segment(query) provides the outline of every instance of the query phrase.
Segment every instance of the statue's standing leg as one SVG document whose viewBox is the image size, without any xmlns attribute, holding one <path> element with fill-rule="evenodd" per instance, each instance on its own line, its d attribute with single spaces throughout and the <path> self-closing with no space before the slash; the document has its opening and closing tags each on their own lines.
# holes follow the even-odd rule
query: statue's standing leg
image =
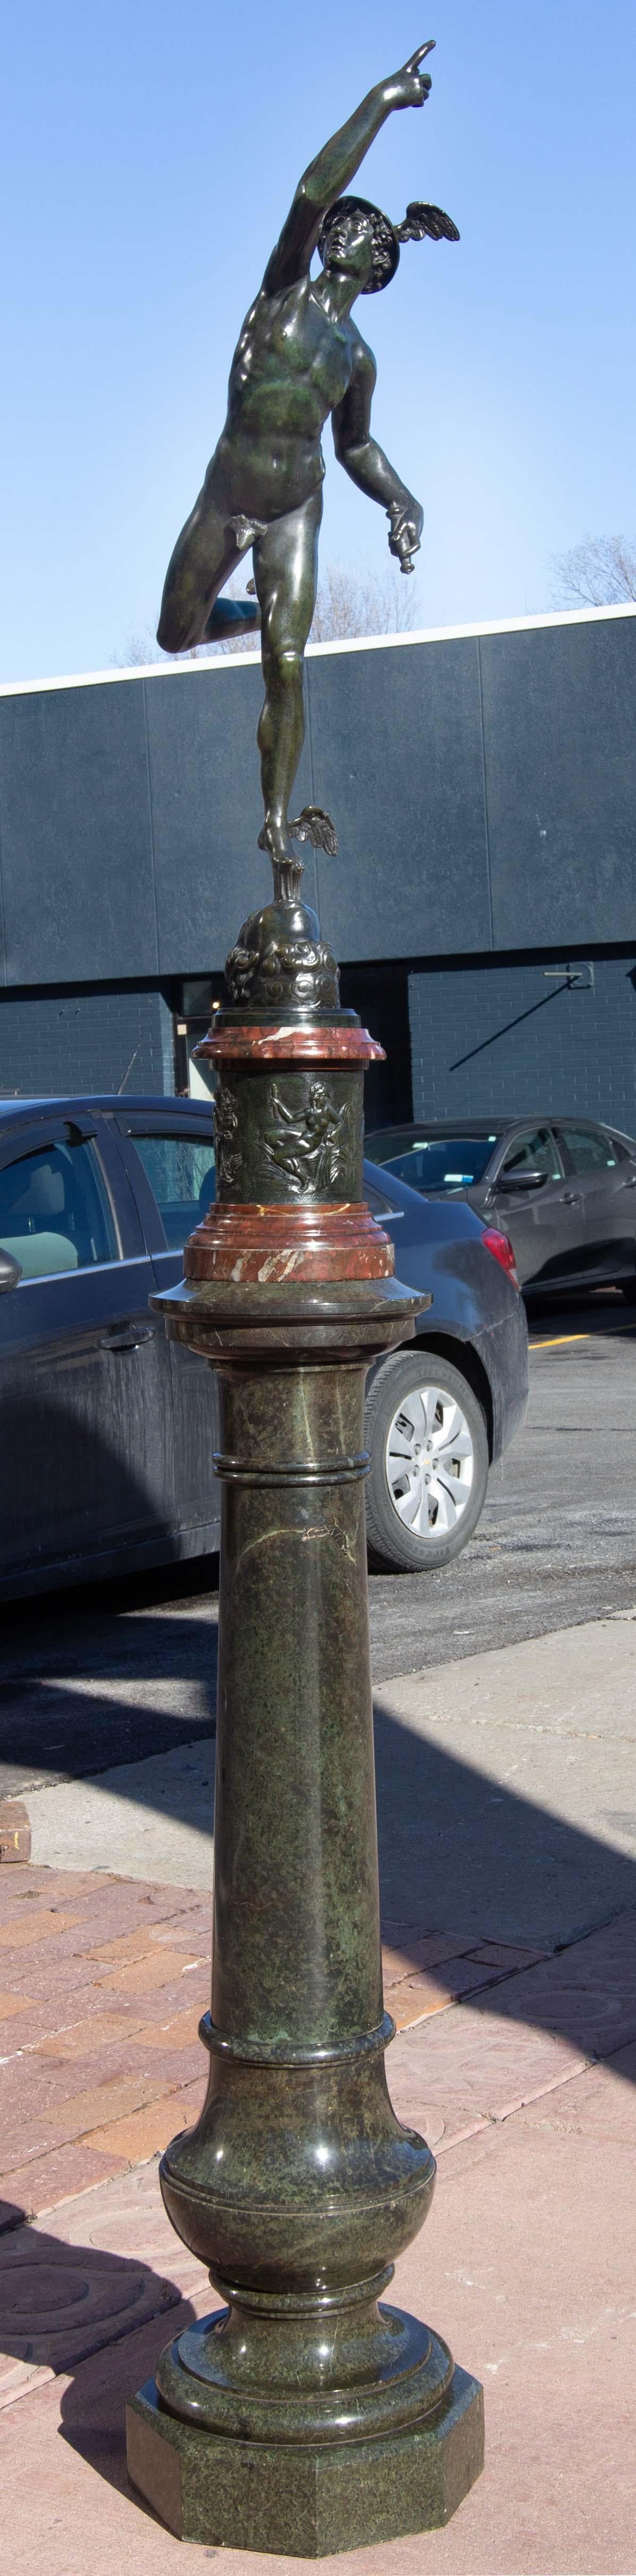
<svg viewBox="0 0 636 2576">
<path fill-rule="evenodd" d="M 318 559 L 318 540 L 322 511 L 321 489 L 300 508 L 273 522 L 254 548 L 254 571 L 262 621 L 262 661 L 266 692 L 258 729 L 264 811 L 263 842 L 273 857 L 293 856 L 288 827 L 288 806 L 304 740 L 303 657 L 315 605 Z"/>
</svg>

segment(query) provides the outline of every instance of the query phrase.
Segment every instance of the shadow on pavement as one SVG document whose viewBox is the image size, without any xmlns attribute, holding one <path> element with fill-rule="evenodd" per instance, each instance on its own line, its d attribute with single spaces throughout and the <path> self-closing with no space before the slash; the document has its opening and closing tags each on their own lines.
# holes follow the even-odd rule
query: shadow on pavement
<svg viewBox="0 0 636 2576">
<path fill-rule="evenodd" d="M 516 1973 L 504 1960 L 500 1980 L 463 1995 L 463 2008 L 502 2015 L 554 2031 L 588 2054 L 604 2055 L 636 2039 L 636 1859 L 455 1757 L 396 1719 L 379 1701 L 375 1713 L 376 1765 L 382 1913 L 386 1938 L 405 1961 L 405 1973 L 419 1970 L 421 1933 L 459 1935 L 467 1952 L 489 1942 L 547 1954 L 541 1964 Z M 213 1796 L 207 1814 L 193 1797 L 191 1773 L 185 1761 L 182 1774 L 175 1763 L 170 1791 L 170 1817 L 207 1838 L 213 1831 Z M 155 1783 L 136 1768 L 116 1781 L 117 1796 L 142 1811 L 166 1813 Z M 425 1977 L 448 1998 L 448 1968 L 431 1965 Z M 99 1796 L 100 1777 L 90 1784 Z"/>
<path fill-rule="evenodd" d="M 618 1288 L 602 1287 L 589 1291 L 545 1291 L 539 1295 L 528 1288 L 524 1294 L 531 1343 L 550 1333 L 565 1335 L 570 1330 L 595 1338 L 618 1331 L 623 1335 L 636 1335 L 636 1299 L 628 1299 Z"/>
<path fill-rule="evenodd" d="M 148 2264 L 85 2243 L 73 2244 L 25 2223 L 20 2208 L 2 2200 L 0 2210 L 0 2260 L 0 2353 L 22 2364 L 44 2367 L 65 2378 L 77 2372 L 61 2395 L 61 2433 L 67 2442 L 119 2491 L 131 2496 L 126 2466 L 125 2433 L 120 2371 L 109 2367 L 113 2345 L 135 2335 L 135 2345 L 129 2356 L 130 2396 L 152 2368 L 164 2343 L 195 2321 L 196 2311 L 172 2280 L 154 2272 Z M 82 2366 L 100 2355 L 103 2367 L 89 2374 Z M 145 2327 L 147 2348 L 140 2356 L 137 2337 Z M 10 2402 L 10 2376 L 4 2371 L 5 2402 Z M 146 2512 L 142 2498 L 135 2493 L 135 2502 Z"/>
<path fill-rule="evenodd" d="M 443 1931 L 473 1931 L 476 1937 L 548 1950 L 573 1941 L 613 1915 L 636 1906 L 636 1859 L 469 1765 L 401 1723 L 384 1709 L 380 1697 L 375 1704 L 376 1773 L 382 1900 L 385 1916 Z"/>
<path fill-rule="evenodd" d="M 101 1602 L 102 1630 L 89 1620 L 77 1624 L 66 1655 L 57 1647 L 49 1654 L 47 1672 L 19 1672 L 0 1683 L 0 1733 L 6 1730 L 7 1754 L 2 1763 L 5 1795 L 16 1794 L 44 1777 L 48 1782 L 85 1778 L 104 1769 L 166 1752 L 180 1742 L 191 1743 L 214 1734 L 216 1724 L 217 1606 L 206 1598 L 204 1617 L 173 1611 L 164 1619 L 135 1608 L 134 1617 L 105 1620 Z M 193 1590 L 192 1567 L 188 1567 L 188 1594 Z M 51 1671 L 51 1661 L 59 1663 L 59 1676 Z M 10 1643 L 5 1630 L 5 1656 Z"/>
</svg>

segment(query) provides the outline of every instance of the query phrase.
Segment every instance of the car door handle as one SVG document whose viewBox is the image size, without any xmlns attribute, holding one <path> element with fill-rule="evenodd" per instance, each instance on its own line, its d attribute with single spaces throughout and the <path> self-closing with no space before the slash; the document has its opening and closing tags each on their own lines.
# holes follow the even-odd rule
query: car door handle
<svg viewBox="0 0 636 2576">
<path fill-rule="evenodd" d="M 561 1201 L 566 1204 L 579 1204 L 581 1201 L 581 1194 L 566 1190 L 560 1194 Z"/>
<path fill-rule="evenodd" d="M 155 1338 L 155 1328 L 149 1325 L 129 1328 L 119 1333 L 107 1333 L 100 1336 L 100 1347 L 107 1351 L 117 1352 L 136 1349 Z"/>
</svg>

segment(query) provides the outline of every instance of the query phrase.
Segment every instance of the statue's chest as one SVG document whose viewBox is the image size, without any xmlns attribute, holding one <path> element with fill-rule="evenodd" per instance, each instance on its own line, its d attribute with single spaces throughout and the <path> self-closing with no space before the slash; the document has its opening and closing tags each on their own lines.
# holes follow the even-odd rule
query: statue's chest
<svg viewBox="0 0 636 2576">
<path fill-rule="evenodd" d="M 272 335 L 278 357 L 284 360 L 291 376 L 311 385 L 321 397 L 326 409 L 332 409 L 341 399 L 350 381 L 352 366 L 350 334 L 347 329 L 329 320 L 318 304 L 309 297 L 295 311 L 279 314 Z"/>
</svg>

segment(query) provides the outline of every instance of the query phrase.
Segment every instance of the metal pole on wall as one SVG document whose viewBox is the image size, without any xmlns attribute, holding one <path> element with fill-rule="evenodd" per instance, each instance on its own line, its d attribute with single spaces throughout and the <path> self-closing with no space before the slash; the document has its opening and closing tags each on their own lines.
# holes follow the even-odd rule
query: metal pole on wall
<svg viewBox="0 0 636 2576">
<path fill-rule="evenodd" d="M 482 2392 L 432 2330 L 384 2301 L 396 2257 L 417 2233 L 430 2203 L 436 2168 L 427 2144 L 395 2118 L 383 2063 L 394 2025 L 383 2011 L 364 1511 L 364 1387 L 370 1361 L 412 1336 L 424 1300 L 395 1282 L 392 1245 L 362 1201 L 364 1067 L 382 1052 L 339 1001 L 337 965 L 313 911 L 299 900 L 298 836 L 334 851 L 334 826 L 315 806 L 290 824 L 287 804 L 302 741 L 302 655 L 315 592 L 316 514 L 307 395 L 322 383 L 322 415 L 341 400 L 333 368 L 355 373 L 354 295 L 387 284 L 399 257 L 398 235 L 376 208 L 339 196 L 392 106 L 423 105 L 431 83 L 419 68 L 430 46 L 369 96 L 305 175 L 241 341 L 226 431 L 168 572 L 160 632 L 170 649 L 218 628 L 216 598 L 241 546 L 253 544 L 267 690 L 259 733 L 265 813 L 262 841 L 274 863 L 274 901 L 244 924 L 225 971 L 233 1002 L 217 1012 L 200 1054 L 216 1071 L 217 1200 L 187 1246 L 183 1284 L 153 1301 L 169 1332 L 218 1371 L 222 1496 L 212 1995 L 200 2032 L 210 2060 L 206 2102 L 197 2125 L 170 2144 L 159 2168 L 164 2202 L 177 2232 L 206 2265 L 223 2304 L 172 2342 L 127 2410 L 130 2478 L 177 2537 L 312 2558 L 446 2522 L 482 2467 Z M 391 547 L 408 571 L 422 512 L 376 448 L 365 466 L 357 403 L 356 479 L 388 508 Z M 410 208 L 399 238 L 455 236 L 439 209 Z M 272 401 L 288 420 L 276 509 L 272 507 Z M 320 233 L 325 267 L 314 288 L 308 266 Z M 253 390 L 242 431 L 231 448 L 245 385 Z M 287 412 L 284 373 L 290 329 L 293 364 Z"/>
</svg>

